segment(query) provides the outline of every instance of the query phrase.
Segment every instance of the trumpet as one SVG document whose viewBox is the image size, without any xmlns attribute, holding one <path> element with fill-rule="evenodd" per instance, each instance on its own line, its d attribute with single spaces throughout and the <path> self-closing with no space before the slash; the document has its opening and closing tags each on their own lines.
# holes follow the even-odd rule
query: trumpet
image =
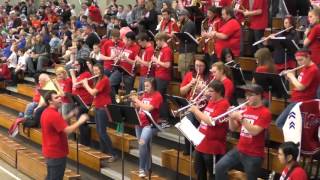
<svg viewBox="0 0 320 180">
<path fill-rule="evenodd" d="M 119 96 L 121 95 L 117 95 L 115 96 L 115 100 L 118 104 L 128 102 L 130 97 L 134 96 L 138 96 L 144 93 L 144 91 L 141 91 L 137 92 L 134 90 L 133 89 L 130 93 L 130 94 Z"/>
<path fill-rule="evenodd" d="M 171 110 L 172 113 L 174 117 L 180 116 L 182 116 L 180 117 L 185 116 L 189 113 L 191 112 L 187 111 L 191 106 L 198 104 L 199 108 L 199 109 L 204 108 L 207 104 L 207 100 L 208 98 L 204 96 L 202 98 L 197 101 L 194 101 L 187 105 L 176 110 Z"/>
<path fill-rule="evenodd" d="M 221 123 L 225 122 L 229 120 L 229 118 L 227 118 L 229 114 L 242 108 L 248 104 L 250 102 L 248 101 L 245 102 L 235 107 L 231 107 L 231 109 L 224 113 L 217 116 L 213 118 L 212 117 L 211 125 L 215 126 L 216 122 L 220 122 Z"/>
<path fill-rule="evenodd" d="M 306 66 L 304 65 L 300 65 L 302 66 L 299 66 L 293 69 L 283 71 L 278 75 L 283 76 L 291 72 L 293 72 L 303 68 L 304 67 Z"/>
<path fill-rule="evenodd" d="M 89 78 L 86 79 L 89 80 L 99 77 L 101 75 L 95 75 Z M 83 81 L 83 80 L 80 81 L 75 83 L 74 86 L 80 85 Z"/>
</svg>

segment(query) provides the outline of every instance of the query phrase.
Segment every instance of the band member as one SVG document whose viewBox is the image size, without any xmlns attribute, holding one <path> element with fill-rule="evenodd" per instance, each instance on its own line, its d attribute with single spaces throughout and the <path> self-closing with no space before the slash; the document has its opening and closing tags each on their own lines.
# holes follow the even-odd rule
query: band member
<svg viewBox="0 0 320 180">
<path fill-rule="evenodd" d="M 302 167 L 300 167 L 298 161 L 297 163 L 297 158 L 299 154 L 299 145 L 296 144 L 292 142 L 284 142 L 284 143 L 280 145 L 278 152 L 278 158 L 280 162 L 280 163 L 285 165 L 285 167 L 281 174 L 280 180 L 306 180 L 309 178 L 308 177 L 305 171 Z"/>
<path fill-rule="evenodd" d="M 320 36 L 320 22 L 319 24 L 320 16 L 320 9 L 316 8 L 317 9 L 310 10 L 308 15 L 308 19 L 310 23 L 310 27 L 305 31 L 306 38 L 304 40 L 303 44 L 304 46 L 309 48 L 311 52 L 311 58 L 314 63 L 319 66 L 320 66 L 320 44 L 319 40 Z"/>
<path fill-rule="evenodd" d="M 158 33 L 155 38 L 157 46 L 160 50 L 159 56 L 157 58 L 153 57 L 152 60 L 155 64 L 155 79 L 156 83 L 157 91 L 159 91 L 163 97 L 164 101 L 161 106 L 160 109 L 160 117 L 162 120 L 162 122 L 167 122 L 169 118 L 168 104 L 167 103 L 165 98 L 165 94 L 167 94 L 167 88 L 171 79 L 171 68 L 173 60 L 173 54 L 172 49 L 168 46 L 167 42 L 168 38 L 169 38 L 167 34 L 162 32 L 163 33 Z"/>
<path fill-rule="evenodd" d="M 257 180 L 263 160 L 264 154 L 265 132 L 269 126 L 271 122 L 272 118 L 271 114 L 267 107 L 263 106 L 262 97 L 263 90 L 261 86 L 254 84 L 243 86 L 246 96 L 248 100 L 248 106 L 241 112 L 239 111 L 229 114 L 229 128 L 232 132 L 240 128 L 240 137 L 237 146 L 220 159 L 216 166 L 216 174 L 215 178 L 221 180 L 227 180 L 228 178 L 227 173 L 229 169 L 233 168 L 238 165 L 242 164 L 248 180 Z"/>
<path fill-rule="evenodd" d="M 90 118 L 86 115 L 81 115 L 78 121 L 68 127 L 66 121 L 74 116 L 73 110 L 67 117 L 63 118 L 58 111 L 61 105 L 61 97 L 54 91 L 50 91 L 46 94 L 45 101 L 47 105 L 48 103 L 48 107 L 43 111 L 40 122 L 41 122 L 42 140 L 42 153 L 46 159 L 47 169 L 47 175 L 46 179 L 63 179 L 64 173 L 66 167 L 68 151 L 68 141 L 67 136 L 73 132 L 82 124 L 86 122 Z"/>
<path fill-rule="evenodd" d="M 199 55 L 195 55 L 195 68 L 193 71 L 189 71 L 184 77 L 181 84 L 180 85 L 180 95 L 187 98 L 188 100 L 192 100 L 197 97 L 198 93 L 205 87 L 206 83 L 208 83 L 209 79 L 209 68 L 207 64 L 207 61 L 205 61 L 203 56 Z M 190 143 L 186 137 L 185 139 L 185 144 L 184 155 L 189 155 Z M 189 119 L 195 127 L 199 127 L 199 122 L 194 118 L 189 118 Z"/>
<path fill-rule="evenodd" d="M 139 35 L 138 33 L 137 39 L 139 44 L 143 50 L 142 55 L 141 57 L 137 56 L 136 57 L 137 62 L 140 66 L 140 73 L 139 86 L 138 91 L 142 91 L 144 88 L 144 79 L 147 77 L 154 77 L 154 73 L 153 62 L 151 61 L 152 57 L 154 54 L 154 49 L 153 45 L 151 41 L 149 41 L 149 36 L 145 33 L 140 33 Z"/>
<path fill-rule="evenodd" d="M 213 77 L 217 80 L 223 83 L 225 88 L 225 93 L 224 97 L 228 99 L 230 101 L 232 100 L 234 91 L 234 87 L 233 83 L 231 79 L 231 75 L 227 67 L 221 62 L 217 62 L 213 64 L 210 71 Z"/>
<path fill-rule="evenodd" d="M 212 0 L 212 4 L 213 6 L 221 8 L 229 6 L 232 4 L 232 0 Z"/>
<path fill-rule="evenodd" d="M 136 36 L 134 32 L 128 32 L 125 37 L 124 40 L 125 45 L 123 49 L 117 55 L 115 62 L 114 61 L 116 69 L 112 73 L 110 77 L 110 79 L 113 95 L 114 93 L 115 95 L 122 80 L 125 86 L 126 94 L 129 94 L 132 89 L 133 89 L 134 83 L 135 74 L 134 72 L 136 63 L 135 59 L 138 54 L 140 50 L 140 49 L 139 45 L 135 42 L 135 36 Z"/>
<path fill-rule="evenodd" d="M 161 105 L 163 101 L 161 94 L 156 90 L 156 81 L 152 78 L 146 78 L 144 82 L 144 91 L 143 95 L 139 98 L 135 96 L 130 97 L 134 107 L 138 108 L 139 110 L 140 125 L 136 127 L 136 135 L 138 139 L 139 145 L 139 177 L 145 177 L 147 173 L 151 170 L 151 143 L 153 135 L 158 131 L 153 124 L 148 116 L 142 111 L 149 111 L 156 124 L 159 122 L 159 110 Z"/>
<path fill-rule="evenodd" d="M 284 47 L 281 43 L 273 43 L 273 41 L 264 41 L 267 42 L 263 45 L 271 46 L 270 50 L 273 50 L 272 55 L 277 71 L 280 72 L 283 70 L 287 69 L 294 68 L 296 67 L 296 63 L 294 59 L 294 54 L 296 51 L 291 48 Z M 292 41 L 292 40 L 296 43 L 298 44 L 299 39 L 298 34 L 294 27 L 282 33 L 279 36 L 285 37 L 287 40 Z M 291 28 L 289 27 L 295 26 L 293 22 L 294 18 L 291 16 L 286 16 L 284 19 L 283 23 L 284 29 Z M 269 35 L 272 36 L 274 35 Z"/>
<path fill-rule="evenodd" d="M 112 155 L 112 157 L 108 159 L 108 162 L 112 162 L 116 160 L 117 157 L 115 152 L 112 147 L 112 143 L 106 131 L 108 121 L 108 117 L 106 113 L 106 106 L 110 104 L 111 104 L 111 96 L 110 98 L 111 88 L 110 83 L 108 77 L 103 74 L 103 68 L 104 67 L 99 64 L 95 64 L 93 67 L 93 71 L 94 75 L 98 75 L 98 76 L 94 81 L 94 86 L 90 86 L 88 80 L 86 79 L 83 80 L 82 83 L 85 89 L 94 97 L 93 101 L 92 106 L 95 107 L 95 116 L 96 128 L 99 135 L 100 147 L 101 151 L 104 153 Z"/>
<path fill-rule="evenodd" d="M 180 72 L 181 78 L 182 79 L 187 71 L 190 69 L 190 65 L 192 65 L 194 60 L 194 53 L 196 52 L 197 48 L 197 44 L 193 43 L 191 43 L 188 41 L 186 42 L 180 39 L 179 48 L 178 50 L 179 54 L 178 71 Z M 188 33 L 193 36 L 195 36 L 196 32 L 196 27 L 194 22 L 189 19 L 189 12 L 185 9 L 181 9 L 178 11 L 178 15 L 179 23 L 181 24 L 180 28 L 180 32 L 183 33 L 187 32 Z"/>
<path fill-rule="evenodd" d="M 195 154 L 195 171 L 197 175 L 197 179 L 202 180 L 207 179 L 207 174 L 209 175 L 209 179 L 214 179 L 214 169 L 213 165 L 226 153 L 226 138 L 228 127 L 228 122 L 216 122 L 214 126 L 212 124 L 211 119 L 227 111 L 230 106 L 228 100 L 224 98 L 224 85 L 219 81 L 214 80 L 209 86 L 206 95 L 210 97 L 208 104 L 202 113 L 196 106 L 192 106 L 189 111 L 194 114 L 195 118 L 200 122 L 199 131 L 206 135 L 200 144 L 196 147 Z"/>
<path fill-rule="evenodd" d="M 267 48 L 262 48 L 256 51 L 254 56 L 257 62 L 257 67 L 255 71 L 257 72 L 264 73 L 276 73 L 276 68 L 273 60 L 272 55 L 269 49 Z"/>
<path fill-rule="evenodd" d="M 320 74 L 319 69 L 316 64 L 312 62 L 310 52 L 308 49 L 301 49 L 296 52 L 295 57 L 299 66 L 304 66 L 301 71 L 298 77 L 295 77 L 295 73 L 292 71 L 288 70 L 283 72 L 286 76 L 289 81 L 293 86 L 293 89 L 291 93 L 291 102 L 286 108 L 278 117 L 276 121 L 276 123 L 278 127 L 282 127 L 284 125 L 285 121 L 291 110 L 297 102 L 305 101 L 315 99 L 317 95 L 317 88 L 319 87 L 320 79 Z"/>
<path fill-rule="evenodd" d="M 220 28 L 216 31 L 210 32 L 212 33 L 207 33 L 203 34 L 204 37 L 209 38 L 215 38 L 215 52 L 218 59 L 222 58 L 221 57 L 221 53 L 223 48 L 230 48 L 237 58 L 240 54 L 240 35 L 241 31 L 239 22 L 234 18 L 233 9 L 230 7 L 224 7 L 222 10 L 222 24 Z"/>
<path fill-rule="evenodd" d="M 111 34 L 111 39 L 105 41 L 101 46 L 101 54 L 102 54 L 108 58 L 104 59 L 104 74 L 108 76 L 109 77 L 113 68 L 112 65 L 114 62 L 115 58 L 117 58 L 117 57 L 123 48 L 124 46 L 124 42 L 119 39 L 120 37 L 120 33 L 118 29 L 112 29 Z"/>
<path fill-rule="evenodd" d="M 263 37 L 265 29 L 268 27 L 268 1 L 266 0 L 243 0 L 242 4 L 244 8 L 245 9 L 237 9 L 237 11 L 243 14 L 248 20 L 248 24 L 249 28 L 252 42 L 258 41 L 259 40 Z M 259 48 L 263 47 L 260 43 Z"/>
<path fill-rule="evenodd" d="M 57 81 L 57 85 L 59 92 L 59 93 L 61 96 L 62 103 L 62 107 L 61 112 L 63 116 L 66 116 L 72 108 L 72 105 L 69 99 L 67 98 L 66 93 L 72 93 L 72 79 L 68 77 L 67 72 L 63 67 L 58 67 L 55 72 L 56 73 Z"/>
<path fill-rule="evenodd" d="M 158 28 L 159 32 L 163 32 L 167 33 L 170 37 L 172 36 L 174 32 L 179 32 L 179 29 L 176 23 L 176 22 L 173 21 L 170 17 L 170 13 L 169 9 L 165 9 L 161 11 L 162 15 L 162 19 L 159 24 L 157 30 Z"/>
<path fill-rule="evenodd" d="M 73 65 L 74 69 L 71 69 L 70 72 L 71 77 L 73 86 L 72 89 L 72 94 L 77 95 L 79 95 L 85 104 L 89 107 L 91 106 L 93 100 L 93 96 L 86 90 L 82 84 L 83 83 L 77 84 L 81 81 L 87 78 L 93 77 L 92 76 L 90 72 L 84 59 L 77 59 Z M 80 127 L 80 143 L 87 146 L 90 145 L 90 129 L 87 125 L 83 125 L 81 126 Z M 84 109 L 80 108 L 79 112 L 79 116 L 80 115 L 88 112 Z M 89 82 L 90 86 L 93 86 L 93 82 L 90 80 Z"/>
</svg>

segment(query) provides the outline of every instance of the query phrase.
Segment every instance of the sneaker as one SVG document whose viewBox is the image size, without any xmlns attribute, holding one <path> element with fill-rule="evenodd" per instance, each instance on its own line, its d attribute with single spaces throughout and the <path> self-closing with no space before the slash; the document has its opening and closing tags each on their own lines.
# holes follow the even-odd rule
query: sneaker
<svg viewBox="0 0 320 180">
<path fill-rule="evenodd" d="M 115 156 L 110 157 L 112 158 L 107 159 L 107 162 L 110 163 L 115 162 L 118 158 L 118 157 L 114 155 Z"/>
<path fill-rule="evenodd" d="M 141 178 L 146 177 L 146 175 L 144 171 L 145 170 L 139 170 L 139 177 Z"/>
<path fill-rule="evenodd" d="M 23 118 L 24 116 L 24 112 L 19 112 L 19 113 L 18 117 Z"/>
</svg>

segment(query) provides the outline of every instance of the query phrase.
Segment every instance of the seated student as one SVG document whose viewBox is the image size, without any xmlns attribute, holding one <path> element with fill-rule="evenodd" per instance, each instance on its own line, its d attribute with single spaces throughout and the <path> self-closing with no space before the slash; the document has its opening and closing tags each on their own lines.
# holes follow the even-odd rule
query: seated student
<svg viewBox="0 0 320 180">
<path fill-rule="evenodd" d="M 7 64 L 2 62 L 1 60 L 0 62 L 0 81 L 7 80 L 11 80 L 11 74 Z"/>
<path fill-rule="evenodd" d="M 12 45 L 11 48 L 12 53 L 11 54 L 7 59 L 6 61 L 9 69 L 11 73 L 11 76 L 14 76 L 15 75 L 14 71 L 16 67 L 18 58 L 17 53 L 17 45 Z M 14 82 L 11 84 L 15 85 Z"/>
<path fill-rule="evenodd" d="M 280 162 L 280 163 L 285 165 L 285 167 L 281 174 L 280 180 L 307 180 L 308 178 L 306 173 L 302 167 L 300 167 L 298 161 L 297 163 L 297 158 L 299 154 L 299 149 L 298 145 L 292 142 L 284 142 L 284 143 L 280 145 L 278 152 L 278 158 Z"/>
<path fill-rule="evenodd" d="M 29 57 L 30 59 L 30 53 L 29 51 L 25 51 L 25 49 L 19 49 L 18 52 L 18 56 L 19 56 L 17 64 L 13 74 L 12 75 L 12 80 L 14 84 L 17 84 L 19 80 L 19 76 L 23 76 L 23 75 L 26 70 L 26 61 Z"/>
</svg>

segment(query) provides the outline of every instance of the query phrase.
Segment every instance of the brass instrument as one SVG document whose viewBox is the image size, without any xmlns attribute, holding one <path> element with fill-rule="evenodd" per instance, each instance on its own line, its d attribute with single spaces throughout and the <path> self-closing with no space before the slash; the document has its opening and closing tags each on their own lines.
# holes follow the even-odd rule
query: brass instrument
<svg viewBox="0 0 320 180">
<path fill-rule="evenodd" d="M 219 122 L 221 123 L 225 122 L 229 120 L 229 118 L 227 118 L 229 114 L 242 108 L 248 104 L 250 102 L 248 101 L 245 102 L 235 107 L 230 107 L 228 111 L 215 117 L 211 119 L 212 121 L 211 120 L 211 125 L 213 125 L 213 126 L 217 123 L 215 122 Z"/>
<path fill-rule="evenodd" d="M 124 95 L 120 96 L 122 95 L 117 95 L 116 94 L 115 99 L 118 104 L 127 102 L 131 101 L 128 99 L 133 96 L 138 96 L 144 93 L 146 91 L 141 91 L 137 92 L 134 90 L 133 90 L 129 93 L 131 94 Z"/>
<path fill-rule="evenodd" d="M 198 38 L 197 39 L 199 43 L 200 48 L 201 46 L 202 51 L 206 51 L 204 50 L 207 49 L 207 53 L 211 55 L 212 54 L 214 54 L 214 49 L 215 43 L 213 38 L 206 38 L 202 36 L 201 36 Z M 210 33 L 214 31 L 216 31 L 215 26 L 217 22 L 212 23 L 214 24 L 209 24 L 209 19 L 208 17 L 204 19 L 201 24 L 201 33 Z"/>
<path fill-rule="evenodd" d="M 208 97 L 203 96 L 202 98 L 197 101 L 193 101 L 189 104 L 176 110 L 171 110 L 171 114 L 172 113 L 174 117 L 178 117 L 178 116 L 182 117 L 185 116 L 190 113 L 188 110 L 191 106 L 196 105 L 198 105 L 199 109 L 200 109 L 204 108 L 207 104 L 207 101 Z"/>
</svg>

